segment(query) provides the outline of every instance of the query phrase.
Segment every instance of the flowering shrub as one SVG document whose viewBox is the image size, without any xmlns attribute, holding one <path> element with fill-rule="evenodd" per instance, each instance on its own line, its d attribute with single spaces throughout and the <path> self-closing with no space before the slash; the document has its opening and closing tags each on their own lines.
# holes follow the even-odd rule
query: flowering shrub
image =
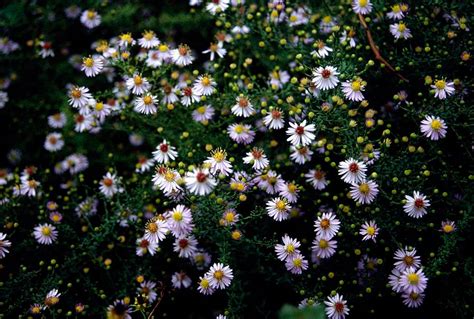
<svg viewBox="0 0 474 319">
<path fill-rule="evenodd" d="M 394 315 L 472 317 L 473 286 L 472 257 L 467 251 L 472 221 L 472 110 L 469 98 L 472 90 L 469 21 L 472 5 L 467 2 L 442 3 L 428 0 L 404 3 L 365 0 L 343 1 L 294 1 L 192 0 L 188 3 L 106 3 L 84 9 L 75 5 L 11 3 L 0 10 L 6 34 L 0 45 L 1 59 L 5 63 L 0 100 L 5 140 L 0 177 L 0 280 L 0 308 L 5 316 L 140 318 L 164 317 L 243 318 L 279 317 L 338 318 Z M 39 27 L 45 34 L 27 32 Z M 27 9 L 33 14 L 29 25 Z"/>
</svg>

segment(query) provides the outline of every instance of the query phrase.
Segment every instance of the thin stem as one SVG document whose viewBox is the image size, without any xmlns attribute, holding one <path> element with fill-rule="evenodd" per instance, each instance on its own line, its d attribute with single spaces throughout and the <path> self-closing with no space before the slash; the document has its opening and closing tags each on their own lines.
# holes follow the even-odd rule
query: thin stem
<svg viewBox="0 0 474 319">
<path fill-rule="evenodd" d="M 359 20 L 366 32 L 367 38 L 370 46 L 375 56 L 375 59 L 379 61 L 385 65 L 388 69 L 394 73 L 401 79 L 406 82 L 410 81 L 398 72 L 382 57 L 378 48 L 373 39 L 372 35 L 368 26 L 364 19 L 363 15 L 359 14 L 358 13 Z"/>
</svg>

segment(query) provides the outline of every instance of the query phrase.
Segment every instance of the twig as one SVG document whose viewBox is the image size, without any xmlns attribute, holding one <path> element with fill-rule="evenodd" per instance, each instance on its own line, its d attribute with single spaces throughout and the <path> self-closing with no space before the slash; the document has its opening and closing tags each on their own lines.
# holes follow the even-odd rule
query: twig
<svg viewBox="0 0 474 319">
<path fill-rule="evenodd" d="M 152 310 L 149 315 L 147 319 L 151 319 L 153 315 L 153 314 L 157 309 L 161 302 L 164 296 L 165 292 L 165 287 L 162 283 L 162 287 L 160 292 L 160 296 L 157 302 Z"/>
<path fill-rule="evenodd" d="M 373 39 L 372 35 L 368 26 L 364 19 L 363 15 L 359 14 L 358 15 L 359 19 L 366 32 L 367 38 L 370 46 L 375 56 L 375 59 L 381 62 L 382 63 L 390 70 L 394 73 L 401 79 L 406 82 L 410 81 L 398 72 L 381 56 L 380 52 Z"/>
</svg>

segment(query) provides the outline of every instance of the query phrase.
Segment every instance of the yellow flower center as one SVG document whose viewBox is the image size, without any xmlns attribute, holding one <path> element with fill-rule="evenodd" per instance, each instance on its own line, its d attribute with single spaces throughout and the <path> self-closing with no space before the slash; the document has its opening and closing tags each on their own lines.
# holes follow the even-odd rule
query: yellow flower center
<svg viewBox="0 0 474 319">
<path fill-rule="evenodd" d="M 138 86 L 143 84 L 143 80 L 141 76 L 137 75 L 134 77 L 134 81 L 135 85 L 137 85 Z"/>
<path fill-rule="evenodd" d="M 151 224 L 150 222 L 147 226 L 148 231 L 152 233 L 156 233 L 158 231 L 158 227 L 156 223 L 152 222 Z"/>
<path fill-rule="evenodd" d="M 398 27 L 398 31 L 400 32 L 404 32 L 406 29 L 406 25 L 403 23 L 399 23 Z"/>
<path fill-rule="evenodd" d="M 419 277 L 416 273 L 412 273 L 407 276 L 407 278 L 408 280 L 411 285 L 417 285 L 419 282 Z"/>
<path fill-rule="evenodd" d="M 174 173 L 170 171 L 167 171 L 164 176 L 165 180 L 169 182 L 173 181 L 174 179 Z"/>
<path fill-rule="evenodd" d="M 392 7 L 392 12 L 398 13 L 399 11 L 400 13 L 401 8 L 400 10 L 400 6 L 401 5 L 397 4 L 393 6 Z"/>
<path fill-rule="evenodd" d="M 368 0 L 359 0 L 359 6 L 362 7 L 366 7 L 368 3 Z"/>
<path fill-rule="evenodd" d="M 60 220 L 60 215 L 55 214 L 54 216 L 53 214 L 53 218 L 52 218 L 54 222 L 59 222 Z"/>
<path fill-rule="evenodd" d="M 130 33 L 128 33 L 120 35 L 121 40 L 125 42 L 131 43 L 132 42 L 132 38 Z"/>
<path fill-rule="evenodd" d="M 94 60 L 92 58 L 88 57 L 89 58 L 85 58 L 83 61 L 85 66 L 89 68 L 93 67 L 94 63 Z"/>
<path fill-rule="evenodd" d="M 243 133 L 244 129 L 245 128 L 241 125 L 237 125 L 236 127 L 235 125 L 234 131 L 238 134 L 239 134 Z"/>
<path fill-rule="evenodd" d="M 168 46 L 165 44 L 160 44 L 159 47 L 159 51 L 162 52 L 167 52 L 168 50 Z"/>
<path fill-rule="evenodd" d="M 327 24 L 331 22 L 332 20 L 331 16 L 325 16 L 322 20 L 323 22 Z"/>
<path fill-rule="evenodd" d="M 369 193 L 370 189 L 367 183 L 363 183 L 359 186 L 359 190 L 362 194 L 367 195 Z"/>
<path fill-rule="evenodd" d="M 92 11 L 88 11 L 87 13 L 87 17 L 88 19 L 92 19 L 95 18 L 96 14 L 96 12 Z"/>
<path fill-rule="evenodd" d="M 219 150 L 220 151 L 216 151 L 213 155 L 214 160 L 217 162 L 222 162 L 225 158 L 225 153 L 223 151 Z"/>
<path fill-rule="evenodd" d="M 291 254 L 292 253 L 296 252 L 295 251 L 295 248 L 293 244 L 288 244 L 286 248 L 286 252 Z"/>
<path fill-rule="evenodd" d="M 297 186 L 294 184 L 289 184 L 288 187 L 289 192 L 291 193 L 295 193 L 297 190 Z"/>
<path fill-rule="evenodd" d="M 231 223 L 229 222 L 234 222 L 235 218 L 235 216 L 233 212 L 228 212 L 225 216 L 225 218 L 226 222 Z"/>
<path fill-rule="evenodd" d="M 437 119 L 434 119 L 431 123 L 431 125 L 430 125 L 433 130 L 437 131 L 441 129 L 442 125 L 441 121 Z"/>
<path fill-rule="evenodd" d="M 82 95 L 82 93 L 80 89 L 76 88 L 75 88 L 71 91 L 71 95 L 72 97 L 77 99 L 81 97 Z"/>
<path fill-rule="evenodd" d="M 293 264 L 294 266 L 299 268 L 300 267 L 302 266 L 302 259 L 300 258 L 296 258 L 294 259 L 293 260 Z"/>
<path fill-rule="evenodd" d="M 151 96 L 148 95 L 144 97 L 143 100 L 144 104 L 148 105 L 152 104 L 153 101 Z"/>
<path fill-rule="evenodd" d="M 182 212 L 178 211 L 174 211 L 176 212 L 173 212 L 172 217 L 175 221 L 181 221 L 183 219 L 183 215 Z"/>
<path fill-rule="evenodd" d="M 325 218 L 326 219 L 322 219 L 320 223 L 320 227 L 323 229 L 327 229 L 330 225 L 330 223 L 329 219 Z"/>
<path fill-rule="evenodd" d="M 31 313 L 33 314 L 37 314 L 41 313 L 41 308 L 37 306 L 35 306 L 31 308 Z"/>
<path fill-rule="evenodd" d="M 454 229 L 454 227 L 452 225 L 448 224 L 447 224 L 443 226 L 443 230 L 445 233 L 449 233 L 453 231 Z"/>
<path fill-rule="evenodd" d="M 95 109 L 98 111 L 99 111 L 103 110 L 104 106 L 105 105 L 101 102 L 99 102 L 95 105 Z"/>
<path fill-rule="evenodd" d="M 280 200 L 276 202 L 276 208 L 281 211 L 282 209 L 283 211 L 286 207 L 286 205 L 284 201 Z"/>
<path fill-rule="evenodd" d="M 439 90 L 443 90 L 446 86 L 446 82 L 443 80 L 437 80 L 435 83 L 436 88 Z"/>
<path fill-rule="evenodd" d="M 200 283 L 200 286 L 204 288 L 208 288 L 209 286 L 209 281 L 205 278 L 203 278 Z"/>
<path fill-rule="evenodd" d="M 154 37 L 154 32 L 152 31 L 146 31 L 143 35 L 144 38 L 149 41 L 153 39 L 152 38 Z"/>
<path fill-rule="evenodd" d="M 375 227 L 371 226 L 369 226 L 366 231 L 368 235 L 372 236 L 374 235 L 376 230 Z"/>
<path fill-rule="evenodd" d="M 209 78 L 206 76 L 202 78 L 201 82 L 203 86 L 209 86 L 211 82 Z"/>
<path fill-rule="evenodd" d="M 352 81 L 351 87 L 353 91 L 360 91 L 361 87 L 361 82 L 359 81 L 354 81 L 353 83 Z"/>
<path fill-rule="evenodd" d="M 328 248 L 329 244 L 328 246 L 328 241 L 327 241 L 323 239 L 322 238 L 319 242 L 319 246 L 321 249 L 325 249 Z"/>
<path fill-rule="evenodd" d="M 48 227 L 44 227 L 41 229 L 41 233 L 45 236 L 50 236 L 51 234 L 51 229 Z"/>
<path fill-rule="evenodd" d="M 215 279 L 219 280 L 223 280 L 221 279 L 225 276 L 224 275 L 223 271 L 219 270 L 218 270 L 216 271 L 215 271 L 213 275 Z"/>
</svg>

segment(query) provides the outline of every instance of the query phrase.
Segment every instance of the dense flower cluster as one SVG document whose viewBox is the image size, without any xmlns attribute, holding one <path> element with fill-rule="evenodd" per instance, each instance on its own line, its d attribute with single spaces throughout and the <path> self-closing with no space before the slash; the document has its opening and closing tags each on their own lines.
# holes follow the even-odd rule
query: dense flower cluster
<svg viewBox="0 0 474 319">
<path fill-rule="evenodd" d="M 175 298 L 200 300 L 209 306 L 205 315 L 220 318 L 271 316 L 285 303 L 300 299 L 299 308 L 310 308 L 331 319 L 382 313 L 387 310 L 374 304 L 375 294 L 395 308 L 420 308 L 437 283 L 437 278 L 455 272 L 461 260 L 451 263 L 459 232 L 466 238 L 472 214 L 469 184 L 474 177 L 466 174 L 468 167 L 456 152 L 471 157 L 472 145 L 468 137 L 468 99 L 473 81 L 461 69 L 470 64 L 467 20 L 444 8 L 365 0 L 325 2 L 272 0 L 262 6 L 246 0 L 190 0 L 186 13 L 203 17 L 211 25 L 204 44 L 193 40 L 193 33 L 174 39 L 174 32 L 148 28 L 94 38 L 86 53 L 70 56 L 67 63 L 80 75 L 64 84 L 64 95 L 44 118 L 40 146 L 47 159 L 37 163 L 14 148 L 8 153 L 9 167 L 0 170 L 0 220 L 5 226 L 0 235 L 0 261 L 7 260 L 8 277 L 0 272 L 2 283 L 14 276 L 8 260 L 34 250 L 47 254 L 38 262 L 17 261 L 22 273 L 46 266 L 43 258 L 50 258 L 51 279 L 41 284 L 29 283 L 35 295 L 13 306 L 30 308 L 9 310 L 11 314 L 47 315 L 68 309 L 68 317 L 77 314 L 126 318 L 157 315 L 160 310 L 176 318 L 194 309 L 177 309 Z M 64 9 L 66 19 L 79 22 L 90 34 L 117 17 L 97 8 L 84 9 L 74 5 Z M 444 52 L 445 40 L 463 50 L 453 61 L 462 67 L 430 66 L 430 42 Z M 52 39 L 42 38 L 31 44 L 37 57 L 47 61 L 69 53 Z M 271 297 L 277 284 L 289 291 L 254 308 L 261 285 Z M 0 54 L 13 56 L 25 48 L 7 37 L 0 41 Z M 14 107 L 7 92 L 11 80 L 0 78 L 0 110 Z M 423 26 L 433 23 L 446 32 L 441 40 L 426 38 Z M 35 211 L 29 218 L 21 217 L 21 210 Z M 56 277 L 51 274 L 59 267 L 58 258 L 64 266 Z M 412 70 L 419 63 L 427 63 L 426 69 Z M 471 313 L 466 300 L 463 308 L 459 313 Z M 84 273 L 75 282 L 70 272 Z M 397 303 L 388 300 L 397 294 L 403 299 Z M 99 297 L 96 304 L 87 294 Z M 405 61 L 409 53 L 417 58 Z M 73 303 L 62 306 L 65 298 Z"/>
</svg>

